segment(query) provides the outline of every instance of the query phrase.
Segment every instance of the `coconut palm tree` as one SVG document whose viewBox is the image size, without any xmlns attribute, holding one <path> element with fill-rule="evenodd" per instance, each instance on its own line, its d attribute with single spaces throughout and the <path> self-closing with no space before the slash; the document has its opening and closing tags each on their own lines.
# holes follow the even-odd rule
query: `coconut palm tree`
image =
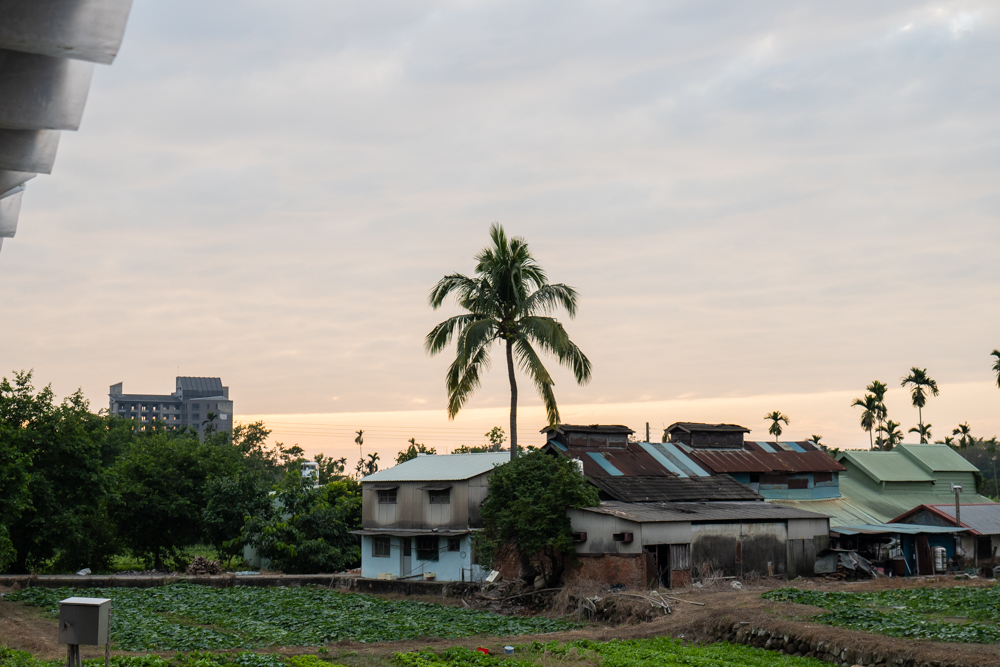
<svg viewBox="0 0 1000 667">
<path fill-rule="evenodd" d="M 789 418 L 779 411 L 773 411 L 764 416 L 764 419 L 772 422 L 768 430 L 769 433 L 775 436 L 775 443 L 778 443 L 778 438 L 782 433 L 783 430 L 781 426 L 782 421 L 785 425 L 789 425 Z"/>
<path fill-rule="evenodd" d="M 810 436 L 810 439 L 815 446 L 821 446 L 820 442 L 823 436 L 814 434 Z"/>
<path fill-rule="evenodd" d="M 927 444 L 932 436 L 931 433 L 932 424 L 928 423 L 917 427 L 913 427 L 908 430 L 908 433 L 916 433 L 920 438 L 921 443 Z"/>
<path fill-rule="evenodd" d="M 940 440 L 934 441 L 934 444 L 940 444 L 948 446 L 954 446 L 954 438 L 951 436 L 947 436 Z"/>
<path fill-rule="evenodd" d="M 918 408 L 918 412 L 920 428 L 923 429 L 922 414 L 922 409 L 926 403 L 927 394 L 929 393 L 934 396 L 939 396 L 938 386 L 935 381 L 928 376 L 926 369 L 921 369 L 916 367 L 912 367 L 909 374 L 901 379 L 901 386 L 904 387 L 910 386 L 913 407 L 914 406 Z M 922 437 L 920 442 L 926 445 L 926 439 Z"/>
<path fill-rule="evenodd" d="M 878 400 L 873 394 L 866 394 L 863 399 L 856 399 L 852 402 L 851 407 L 860 407 L 864 408 L 860 421 L 861 427 L 870 434 L 870 449 L 875 449 L 874 442 L 872 438 L 872 433 L 875 428 L 878 421 L 877 415 L 878 413 Z"/>
<path fill-rule="evenodd" d="M 490 367 L 490 348 L 499 341 L 505 348 L 511 397 L 510 420 L 511 460 L 517 456 L 516 416 L 518 395 L 515 374 L 515 364 L 530 377 L 544 403 L 549 424 L 559 423 L 559 414 L 553 390 L 554 381 L 538 356 L 538 350 L 552 355 L 563 365 L 571 369 L 577 382 L 583 386 L 591 378 L 591 362 L 570 339 L 562 324 L 549 314 L 562 306 L 573 319 L 577 310 L 577 292 L 565 284 L 549 284 L 545 273 L 532 256 L 525 241 L 519 237 L 508 238 L 502 227 L 495 222 L 490 229 L 492 244 L 477 255 L 474 279 L 461 274 L 450 274 L 441 279 L 430 293 L 429 302 L 433 309 L 439 308 L 450 294 L 456 293 L 459 304 L 466 312 L 441 322 L 425 337 L 425 347 L 432 356 L 441 351 L 455 338 L 457 355 L 446 374 L 449 418 L 453 419 L 481 383 L 481 374 Z"/>
<path fill-rule="evenodd" d="M 879 440 L 879 449 L 886 451 L 891 451 L 897 445 L 901 443 L 903 439 L 903 434 L 899 429 L 900 423 L 887 419 L 879 429 L 881 433 Z"/>
<path fill-rule="evenodd" d="M 1000 349 L 995 349 L 991 352 L 991 356 L 997 358 L 992 367 L 992 370 L 996 373 L 997 379 L 997 384 L 1000 388 Z"/>
</svg>

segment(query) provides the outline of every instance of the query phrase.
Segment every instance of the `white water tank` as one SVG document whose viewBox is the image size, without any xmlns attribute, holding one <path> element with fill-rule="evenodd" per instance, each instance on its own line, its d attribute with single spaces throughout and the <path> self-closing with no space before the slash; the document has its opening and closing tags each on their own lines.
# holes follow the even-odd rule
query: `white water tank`
<svg viewBox="0 0 1000 667">
<path fill-rule="evenodd" d="M 947 550 L 943 547 L 933 547 L 932 551 L 934 559 L 934 568 L 936 572 L 945 572 L 947 568 Z"/>
</svg>

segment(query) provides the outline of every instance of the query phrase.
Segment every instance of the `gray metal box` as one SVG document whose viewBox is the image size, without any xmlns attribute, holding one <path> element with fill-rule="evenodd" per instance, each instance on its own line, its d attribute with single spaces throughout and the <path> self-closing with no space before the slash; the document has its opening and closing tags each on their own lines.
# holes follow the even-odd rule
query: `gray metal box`
<svg viewBox="0 0 1000 667">
<path fill-rule="evenodd" d="M 108 643 L 108 639 L 111 603 L 111 599 L 97 598 L 70 597 L 60 602 L 59 632 L 58 641 L 62 644 L 102 645 Z"/>
</svg>

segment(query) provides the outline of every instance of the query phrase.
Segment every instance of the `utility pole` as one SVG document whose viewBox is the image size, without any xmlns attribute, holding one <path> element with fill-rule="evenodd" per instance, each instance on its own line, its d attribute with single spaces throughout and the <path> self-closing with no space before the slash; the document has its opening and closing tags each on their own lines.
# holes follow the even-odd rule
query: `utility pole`
<svg viewBox="0 0 1000 667">
<path fill-rule="evenodd" d="M 646 422 L 645 427 L 645 442 L 650 442 L 650 431 L 649 422 Z"/>
<path fill-rule="evenodd" d="M 963 486 L 960 484 L 951 483 L 951 488 L 955 495 L 955 522 L 957 527 L 961 527 L 960 508 L 960 493 L 962 492 Z"/>
</svg>

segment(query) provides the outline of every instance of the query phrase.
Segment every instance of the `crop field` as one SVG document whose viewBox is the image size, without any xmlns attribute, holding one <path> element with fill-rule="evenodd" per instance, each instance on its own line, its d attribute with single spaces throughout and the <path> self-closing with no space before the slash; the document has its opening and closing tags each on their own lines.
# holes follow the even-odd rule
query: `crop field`
<svg viewBox="0 0 1000 667">
<path fill-rule="evenodd" d="M 819 622 L 877 634 L 903 638 L 928 639 L 942 642 L 995 644 L 1000 642 L 1000 586 L 980 587 L 926 588 L 884 590 L 868 592 L 823 592 L 784 588 L 771 591 L 762 595 L 767 600 L 792 602 L 820 607 L 828 612 L 813 619 Z"/>
<path fill-rule="evenodd" d="M 58 601 L 73 596 L 110 598 L 112 602 L 112 640 L 114 649 L 125 651 L 187 651 L 259 648 L 277 646 L 318 646 L 345 639 L 368 643 L 426 637 L 457 638 L 479 635 L 520 635 L 559 631 L 577 627 L 568 622 L 539 618 L 510 617 L 488 612 L 410 601 L 395 601 L 362 594 L 342 593 L 320 587 L 279 588 L 237 587 L 219 589 L 187 584 L 178 584 L 155 588 L 52 589 L 32 588 L 8 594 L 5 599 L 43 608 L 53 617 L 58 617 Z"/>
<path fill-rule="evenodd" d="M 566 643 L 550 642 L 517 647 L 515 657 L 487 655 L 471 648 L 455 647 L 437 653 L 429 650 L 399 653 L 384 661 L 386 667 L 544 667 L 556 660 L 566 667 L 591 667 L 596 664 L 606 667 L 818 667 L 828 664 L 815 659 L 790 657 L 777 653 L 743 646 L 720 643 L 703 646 L 684 644 L 676 640 L 661 638 L 599 642 L 583 640 Z M 245 652 L 230 654 L 195 652 L 165 658 L 154 655 L 113 657 L 111 663 L 114 667 L 350 667 L 354 661 L 349 655 L 342 663 L 332 656 L 307 655 L 291 656 Z M 65 661 L 54 660 L 44 661 L 35 659 L 27 653 L 6 649 L 0 645 L 0 667 L 59 667 Z M 84 661 L 85 667 L 103 667 L 103 658 Z"/>
</svg>

